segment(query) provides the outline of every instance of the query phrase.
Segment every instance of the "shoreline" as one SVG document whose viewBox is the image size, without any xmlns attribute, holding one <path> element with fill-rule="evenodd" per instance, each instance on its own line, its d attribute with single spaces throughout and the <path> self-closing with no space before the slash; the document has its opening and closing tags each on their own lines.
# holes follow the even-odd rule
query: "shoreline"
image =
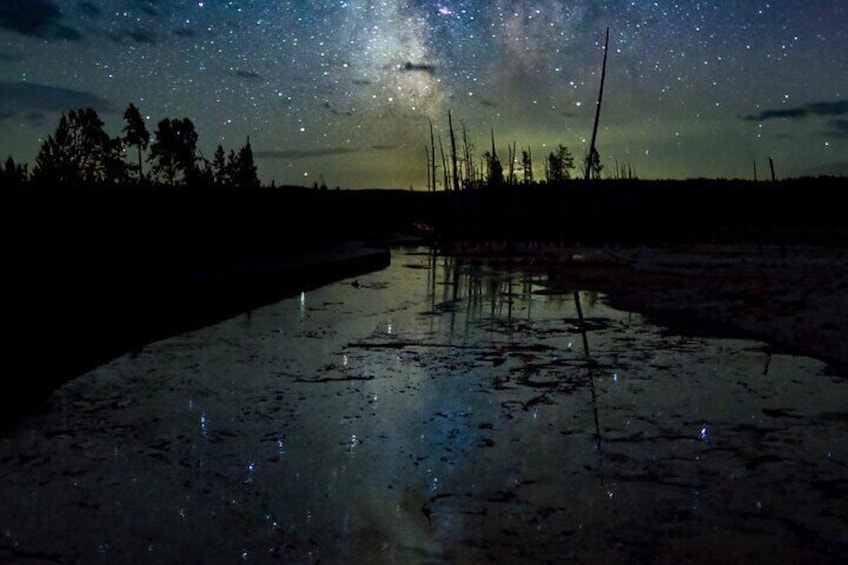
<svg viewBox="0 0 848 565">
<path fill-rule="evenodd" d="M 57 388 L 90 370 L 119 356 L 139 351 L 145 344 L 199 328 L 333 281 L 381 269 L 390 263 L 390 253 L 387 247 L 370 247 L 364 243 L 344 243 L 293 253 L 285 253 L 253 262 L 205 268 L 151 272 L 136 276 L 126 272 L 99 281 L 105 271 L 77 275 L 75 282 L 60 289 L 49 288 L 49 281 L 40 281 L 41 286 L 28 287 L 25 296 L 18 293 L 11 320 L 16 332 L 11 342 L 8 367 L 22 367 L 26 377 L 16 381 L 15 393 L 5 395 L 0 410 L 0 430 L 7 429 L 31 413 Z"/>
</svg>

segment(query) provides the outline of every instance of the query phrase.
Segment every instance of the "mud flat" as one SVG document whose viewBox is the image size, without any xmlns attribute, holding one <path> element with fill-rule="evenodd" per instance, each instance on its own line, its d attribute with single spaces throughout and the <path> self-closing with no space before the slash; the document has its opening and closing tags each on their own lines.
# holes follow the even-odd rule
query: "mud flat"
<svg viewBox="0 0 848 565">
<path fill-rule="evenodd" d="M 640 247 L 568 248 L 565 253 L 552 254 L 551 283 L 556 287 L 580 286 L 608 292 L 610 303 L 622 309 L 636 310 L 688 333 L 752 338 L 769 342 L 775 351 L 806 354 L 826 360 L 843 373 L 848 372 L 848 251 L 845 247 L 756 245 L 691 245 L 687 246 Z"/>
</svg>

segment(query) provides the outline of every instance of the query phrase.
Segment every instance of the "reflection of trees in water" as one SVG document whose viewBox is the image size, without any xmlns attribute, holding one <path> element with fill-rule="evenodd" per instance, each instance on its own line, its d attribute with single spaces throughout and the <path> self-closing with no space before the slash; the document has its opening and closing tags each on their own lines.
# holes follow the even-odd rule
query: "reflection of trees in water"
<svg viewBox="0 0 848 565">
<path fill-rule="evenodd" d="M 518 321 L 522 322 L 521 327 L 525 328 L 533 316 L 532 297 L 535 282 L 532 273 L 523 268 L 517 268 L 511 264 L 492 266 L 484 260 L 471 260 L 457 256 L 441 255 L 431 249 L 428 256 L 428 274 L 427 278 L 429 307 L 433 314 L 443 312 L 449 315 L 449 330 L 452 336 L 460 329 L 466 338 L 471 329 L 482 322 L 491 322 L 492 328 L 510 335 L 518 328 Z M 547 300 L 565 300 L 562 296 L 550 295 Z M 460 319 L 464 315 L 464 322 Z"/>
<path fill-rule="evenodd" d="M 441 255 L 431 248 L 429 254 L 427 283 L 430 310 L 432 314 L 445 313 L 449 314 L 449 328 L 451 336 L 456 334 L 459 314 L 464 314 L 463 336 L 467 337 L 473 327 L 481 322 L 490 322 L 493 328 L 512 336 L 513 331 L 527 331 L 533 318 L 533 289 L 535 281 L 530 270 L 510 263 L 492 265 L 481 259 L 471 260 L 456 256 Z M 545 299 L 564 303 L 573 301 L 577 326 L 581 334 L 585 357 L 590 357 L 586 323 L 584 317 L 584 308 L 591 310 L 598 306 L 599 294 L 595 291 L 574 290 L 569 294 L 549 294 Z"/>
<path fill-rule="evenodd" d="M 519 340 L 526 335 L 532 337 L 533 276 L 529 269 L 517 268 L 509 263 L 499 266 L 493 266 L 481 260 L 469 260 L 454 256 L 439 256 L 432 248 L 429 253 L 427 285 L 431 318 L 431 333 L 437 313 L 447 313 L 449 321 L 449 339 L 458 338 L 458 330 L 462 332 L 462 342 L 473 340 L 471 333 L 483 322 L 488 322 L 492 331 L 505 334 L 512 345 L 513 333 L 517 334 Z M 599 302 L 599 294 L 595 291 L 582 291 L 574 289 L 570 294 L 548 295 L 547 300 L 564 302 L 558 309 L 567 309 L 565 302 L 573 301 L 576 328 L 581 336 L 585 385 L 590 391 L 599 470 L 603 467 L 603 450 L 597 392 L 595 382 L 600 366 L 592 357 L 589 340 L 589 329 L 583 309 L 593 310 Z M 546 399 L 548 393 L 544 391 L 537 399 Z M 464 313 L 464 323 L 459 319 L 460 313 Z M 518 312 L 522 312 L 520 319 L 514 316 Z"/>
</svg>

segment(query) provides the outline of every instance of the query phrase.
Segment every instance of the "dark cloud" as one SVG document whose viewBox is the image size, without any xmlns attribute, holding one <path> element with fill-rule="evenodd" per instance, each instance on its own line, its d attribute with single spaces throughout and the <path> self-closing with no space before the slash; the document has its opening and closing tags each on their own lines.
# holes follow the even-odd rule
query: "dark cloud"
<svg viewBox="0 0 848 565">
<path fill-rule="evenodd" d="M 131 40 L 136 43 L 149 44 L 155 44 L 155 35 L 149 32 L 142 30 L 134 30 L 126 33 L 125 36 Z"/>
<path fill-rule="evenodd" d="M 485 99 L 481 99 L 479 104 L 485 107 L 489 107 L 496 108 L 500 106 L 499 104 L 493 101 Z"/>
<path fill-rule="evenodd" d="M 188 38 L 196 36 L 197 32 L 195 30 L 188 28 L 180 28 L 173 31 L 173 34 L 179 37 Z"/>
<path fill-rule="evenodd" d="M 355 79 L 351 82 L 355 85 L 362 86 L 372 85 L 372 81 L 365 79 Z"/>
<path fill-rule="evenodd" d="M 21 114 L 27 116 L 27 121 L 33 121 L 33 117 L 39 117 L 45 113 L 54 112 L 64 112 L 75 109 L 90 107 L 101 112 L 114 112 L 115 108 L 111 103 L 100 97 L 90 93 L 64 88 L 58 88 L 40 84 L 17 82 L 0 81 L 0 116 L 10 117 Z"/>
<path fill-rule="evenodd" d="M 434 74 L 436 70 L 436 67 L 430 64 L 414 63 L 410 61 L 406 61 L 403 65 L 400 65 L 400 70 L 403 72 L 424 72 L 430 74 Z"/>
<path fill-rule="evenodd" d="M 0 28 L 23 35 L 44 39 L 61 39 L 77 41 L 82 39 L 82 35 L 76 30 L 62 23 L 62 12 L 52 0 L 3 0 L 0 4 Z"/>
<path fill-rule="evenodd" d="M 252 71 L 240 70 L 234 70 L 234 74 L 240 78 L 255 80 L 260 80 L 264 78 L 258 73 Z"/>
<path fill-rule="evenodd" d="M 843 101 L 823 102 L 810 104 L 807 106 L 812 114 L 820 116 L 839 116 L 848 114 L 848 100 Z"/>
<path fill-rule="evenodd" d="M 153 33 L 140 29 L 128 30 L 115 33 L 111 33 L 107 34 L 108 39 L 117 44 L 134 43 L 151 45 L 156 43 L 156 37 Z"/>
<path fill-rule="evenodd" d="M 821 102 L 806 104 L 806 105 L 783 109 L 769 109 L 761 111 L 759 114 L 746 116 L 745 119 L 751 121 L 763 121 L 782 118 L 789 119 L 795 119 L 802 118 L 813 115 L 816 116 L 839 116 L 848 114 L 848 100 L 843 101 Z"/>
<path fill-rule="evenodd" d="M 332 105 L 329 101 L 325 101 L 323 107 L 328 110 L 335 115 L 352 116 L 354 112 L 347 110 L 349 111 L 341 111 L 332 106 Z"/>
<path fill-rule="evenodd" d="M 352 153 L 357 151 L 356 149 L 346 148 L 326 148 L 328 149 L 306 150 L 289 150 L 267 151 L 254 151 L 254 157 L 258 159 L 266 159 L 289 160 L 337 155 Z"/>
<path fill-rule="evenodd" d="M 801 118 L 809 115 L 809 111 L 802 108 L 790 108 L 792 109 L 780 110 L 765 110 L 760 112 L 760 114 L 748 116 L 745 118 L 750 121 L 762 121 L 771 119 L 786 118 Z"/>
<path fill-rule="evenodd" d="M 372 145 L 371 148 L 373 150 L 382 151 L 386 151 L 399 149 L 399 147 L 395 145 Z"/>
</svg>

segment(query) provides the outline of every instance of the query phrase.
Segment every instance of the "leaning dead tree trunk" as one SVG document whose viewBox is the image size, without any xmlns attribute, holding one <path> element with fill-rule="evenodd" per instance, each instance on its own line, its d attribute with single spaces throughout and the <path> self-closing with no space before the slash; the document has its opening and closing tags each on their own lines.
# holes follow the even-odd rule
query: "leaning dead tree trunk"
<svg viewBox="0 0 848 565">
<path fill-rule="evenodd" d="M 436 162 L 436 158 L 435 141 L 432 120 L 429 120 L 430 134 L 430 177 L 432 180 L 432 191 L 435 192 L 437 187 L 436 174 L 437 165 Z"/>
<path fill-rule="evenodd" d="M 607 26 L 606 33 L 603 63 L 602 67 L 601 80 L 599 94 L 596 106 L 596 110 L 589 154 L 586 159 L 585 176 L 585 180 L 590 180 L 599 158 L 596 147 L 596 143 L 602 104 L 606 73 L 609 39 L 609 29 Z"/>
<path fill-rule="evenodd" d="M 452 122 L 451 112 L 449 110 L 449 128 L 451 147 L 451 158 L 452 170 L 453 190 L 460 191 L 459 174 L 457 164 L 457 157 L 456 138 Z"/>
</svg>

